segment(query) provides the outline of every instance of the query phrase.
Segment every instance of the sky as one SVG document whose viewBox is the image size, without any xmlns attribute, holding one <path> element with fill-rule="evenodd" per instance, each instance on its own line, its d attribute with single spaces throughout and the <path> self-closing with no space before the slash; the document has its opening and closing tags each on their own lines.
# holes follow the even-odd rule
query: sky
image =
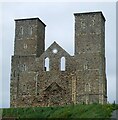
<svg viewBox="0 0 118 120">
<path fill-rule="evenodd" d="M 39 2 L 19 2 L 21 3 L 15 2 L 3 2 L 5 3 L 0 3 L 0 7 L 1 11 L 0 18 L 2 18 L 2 21 L 0 21 L 0 31 L 2 34 L 0 38 L 2 40 L 2 44 L 0 40 L 0 48 L 2 48 L 2 50 L 0 50 L 0 61 L 2 69 L 0 69 L 0 73 L 2 73 L 0 76 L 2 80 L 1 82 L 0 80 L 0 109 L 1 107 L 5 108 L 10 107 L 10 81 L 11 61 L 11 57 L 14 53 L 14 47 L 15 27 L 15 23 L 14 19 L 30 18 L 39 17 L 46 25 L 46 31 L 45 35 L 46 49 L 55 41 L 61 46 L 69 53 L 74 56 L 74 17 L 73 13 L 91 12 L 102 11 L 102 12 L 106 19 L 105 34 L 105 40 L 106 68 L 107 84 L 108 88 L 108 100 L 111 104 L 116 98 L 116 7 L 116 3 L 114 2 L 83 2 L 65 2 L 59 3 L 55 2 L 43 2 L 45 3 Z"/>
</svg>

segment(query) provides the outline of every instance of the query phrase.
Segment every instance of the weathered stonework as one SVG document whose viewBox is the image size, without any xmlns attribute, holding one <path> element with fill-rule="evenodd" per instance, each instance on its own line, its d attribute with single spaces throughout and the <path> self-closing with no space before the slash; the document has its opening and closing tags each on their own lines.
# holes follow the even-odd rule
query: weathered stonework
<svg viewBox="0 0 118 120">
<path fill-rule="evenodd" d="M 16 20 L 15 39 L 14 56 L 12 56 L 11 81 L 11 90 L 10 88 L 11 96 L 11 107 L 18 107 L 41 106 L 56 106 L 60 105 L 85 103 L 88 104 L 95 103 L 99 103 L 103 104 L 107 102 L 107 83 L 105 71 L 105 19 L 101 12 L 93 12 L 89 13 L 79 13 L 75 14 L 75 53 L 73 57 L 68 53 L 61 47 L 55 42 L 45 51 L 45 24 L 38 18 L 24 19 L 20 19 Z M 61 71 L 62 58 L 65 58 L 65 69 Z M 49 67 L 48 70 L 45 65 L 45 61 L 48 57 Z"/>
</svg>

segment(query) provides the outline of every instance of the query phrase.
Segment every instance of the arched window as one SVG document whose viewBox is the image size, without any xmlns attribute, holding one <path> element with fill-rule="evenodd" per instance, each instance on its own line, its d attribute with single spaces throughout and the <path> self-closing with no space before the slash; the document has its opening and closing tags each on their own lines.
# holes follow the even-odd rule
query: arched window
<svg viewBox="0 0 118 120">
<path fill-rule="evenodd" d="M 49 57 L 45 58 L 45 71 L 49 71 L 49 58 L 47 58 Z"/>
<path fill-rule="evenodd" d="M 20 30 L 20 34 L 23 35 L 23 27 L 21 25 Z"/>
<path fill-rule="evenodd" d="M 26 64 L 23 64 L 22 67 L 22 71 L 26 71 L 27 69 L 27 68 Z"/>
<path fill-rule="evenodd" d="M 61 71 L 65 71 L 65 57 L 62 57 L 61 60 Z"/>
<path fill-rule="evenodd" d="M 27 44 L 24 43 L 24 49 L 27 49 Z"/>
<path fill-rule="evenodd" d="M 28 33 L 29 31 L 29 35 L 32 35 L 32 31 L 33 31 L 32 27 L 30 25 L 29 29 Z"/>
<path fill-rule="evenodd" d="M 87 92 L 91 91 L 90 86 L 90 84 L 88 83 L 86 84 L 85 85 L 85 91 Z"/>
</svg>

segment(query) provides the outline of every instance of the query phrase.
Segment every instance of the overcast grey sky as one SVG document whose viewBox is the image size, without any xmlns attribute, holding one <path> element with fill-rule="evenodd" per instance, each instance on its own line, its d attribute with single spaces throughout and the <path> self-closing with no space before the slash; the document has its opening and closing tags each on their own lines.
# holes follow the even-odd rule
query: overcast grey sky
<svg viewBox="0 0 118 120">
<path fill-rule="evenodd" d="M 74 3 L 38 3 L 40 2 L 34 3 L 30 3 L 26 2 L 28 3 L 2 3 L 2 13 L 0 17 L 1 19 L 2 17 L 2 22 L 0 22 L 0 26 L 2 26 L 2 29 L 0 29 L 0 32 L 2 32 L 2 53 L 0 50 L 0 58 L 2 55 L 2 90 L 0 90 L 1 94 L 0 95 L 0 99 L 4 100 L 2 102 L 3 106 L 1 104 L 0 107 L 8 107 L 10 106 L 10 80 L 11 60 L 11 56 L 13 55 L 14 45 L 15 28 L 15 24 L 14 19 L 29 18 L 34 17 L 38 17 L 47 25 L 46 28 L 46 40 L 45 38 L 46 44 L 46 48 L 48 47 L 55 41 L 61 46 L 68 52 L 72 55 L 74 54 L 74 17 L 73 13 L 86 12 L 102 11 L 106 19 L 106 29 L 105 33 L 106 37 L 105 36 L 106 48 L 106 69 L 108 85 L 108 101 L 112 103 L 116 98 L 115 99 L 116 93 L 116 27 L 116 11 L 115 2 L 108 3 L 108 2 L 103 3 L 91 2 L 87 3 L 82 3 L 78 2 Z"/>
</svg>

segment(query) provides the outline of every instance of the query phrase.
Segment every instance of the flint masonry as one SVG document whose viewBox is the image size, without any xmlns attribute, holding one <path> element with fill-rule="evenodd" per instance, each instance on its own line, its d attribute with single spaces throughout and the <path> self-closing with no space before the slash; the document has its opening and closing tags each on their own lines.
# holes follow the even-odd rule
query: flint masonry
<svg viewBox="0 0 118 120">
<path fill-rule="evenodd" d="M 11 72 L 10 103 L 11 107 L 18 107 L 41 106 L 60 106 L 68 104 L 84 104 L 99 103 L 103 104 L 107 102 L 107 83 L 105 69 L 105 19 L 102 12 L 91 12 L 87 13 L 74 13 L 75 19 L 75 52 L 73 56 L 68 53 L 60 46 L 56 42 L 52 43 L 50 47 L 45 51 L 45 29 L 46 25 L 38 18 L 18 19 L 15 20 L 15 37 L 14 54 L 12 57 Z"/>
</svg>

